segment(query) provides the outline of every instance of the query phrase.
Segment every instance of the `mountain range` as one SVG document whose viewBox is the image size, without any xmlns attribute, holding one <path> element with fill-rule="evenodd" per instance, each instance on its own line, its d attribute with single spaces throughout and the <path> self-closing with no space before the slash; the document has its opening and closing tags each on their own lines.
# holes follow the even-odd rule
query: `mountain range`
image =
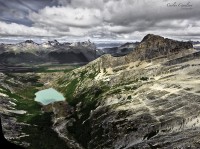
<svg viewBox="0 0 200 149">
<path fill-rule="evenodd" d="M 53 41 L 49 41 L 46 43 L 38 44 L 34 42 L 31 40 L 27 40 L 27 41 L 17 44 L 1 44 L 0 47 L 0 63 L 5 64 L 30 64 L 35 65 L 33 64 L 52 63 L 86 63 L 95 59 L 96 57 L 95 45 L 89 42 L 85 42 L 73 44 L 67 43 L 62 43 L 62 44 L 55 40 Z"/>
<path fill-rule="evenodd" d="M 95 44 L 90 42 L 91 41 L 81 42 L 70 43 L 64 42 L 65 43 L 60 43 L 56 40 L 52 41 L 50 41 L 40 44 L 38 44 L 31 40 L 25 40 L 27 41 L 16 44 L 1 44 L 0 47 L 0 63 L 2 64 L 13 65 L 19 64 L 17 65 L 33 65 L 49 63 L 55 64 L 84 64 L 89 62 L 104 54 L 110 54 L 114 56 L 119 56 L 127 54 L 131 51 L 132 51 L 135 44 L 133 43 L 128 43 L 123 45 L 119 47 L 101 49 L 97 49 L 96 45 Z"/>
<path fill-rule="evenodd" d="M 4 126 L 7 126 L 6 136 L 10 141 L 15 135 L 18 140 L 18 144 L 28 148 L 38 148 L 39 144 L 46 148 L 52 147 L 57 149 L 59 145 L 67 145 L 59 148 L 85 149 L 100 149 L 104 148 L 125 149 L 155 149 L 164 148 L 169 149 L 174 148 L 191 148 L 193 149 L 200 148 L 199 140 L 200 126 L 200 72 L 199 65 L 200 51 L 194 47 L 191 42 L 178 41 L 162 37 L 158 35 L 148 34 L 136 46 L 129 42 L 123 47 L 133 49 L 125 54 L 119 55 L 104 54 L 94 60 L 83 66 L 66 72 L 15 74 L 0 74 L 0 81 L 2 82 L 0 98 L 0 112 L 3 111 Z M 62 93 L 66 100 L 49 104 L 44 106 L 39 106 L 30 99 L 35 98 L 31 92 L 52 87 Z M 18 115 L 20 122 L 24 119 L 24 123 L 18 124 L 14 114 L 13 108 L 17 108 Z M 21 129 L 25 125 L 27 129 Z M 50 119 L 51 123 L 46 122 Z M 24 100 L 23 97 L 29 97 Z M 42 137 L 43 141 L 39 142 Z M 12 131 L 8 131 L 9 127 Z M 60 137 L 62 141 L 58 140 Z M 40 110 L 35 112 L 36 109 Z M 117 50 L 122 47 L 118 47 Z"/>
</svg>

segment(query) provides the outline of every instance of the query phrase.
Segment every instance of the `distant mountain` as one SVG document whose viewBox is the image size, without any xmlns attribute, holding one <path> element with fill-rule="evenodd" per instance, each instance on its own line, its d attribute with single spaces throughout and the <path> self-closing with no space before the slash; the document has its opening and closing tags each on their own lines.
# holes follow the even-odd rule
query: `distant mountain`
<svg viewBox="0 0 200 149">
<path fill-rule="evenodd" d="M 94 43 L 89 42 L 67 43 L 60 43 L 56 40 L 52 41 L 45 42 L 47 43 L 38 44 L 31 40 L 25 40 L 27 41 L 16 44 L 1 44 L 0 47 L 0 63 L 9 64 L 31 64 L 52 63 L 87 63 L 93 60 L 97 57 L 96 47 Z"/>
<path fill-rule="evenodd" d="M 128 42 L 122 45 L 117 47 L 105 48 L 101 49 L 100 51 L 104 54 L 111 54 L 113 56 L 117 56 L 115 57 L 119 56 L 123 56 L 126 55 L 132 51 L 133 51 L 135 47 L 139 44 L 138 42 L 132 43 Z"/>
<path fill-rule="evenodd" d="M 197 48 L 195 49 L 200 50 L 200 41 L 192 41 L 194 48 Z"/>
<path fill-rule="evenodd" d="M 98 49 L 103 49 L 107 48 L 118 47 L 124 44 L 124 42 L 118 41 L 98 41 L 100 42 L 95 42 L 95 46 L 96 45 Z"/>
<path fill-rule="evenodd" d="M 34 41 L 30 40 L 26 40 L 26 41 L 16 44 L 1 44 L 0 47 L 0 63 L 3 64 L 8 64 L 12 65 L 15 64 L 29 64 L 29 65 L 49 63 L 70 63 L 68 64 L 75 63 L 84 64 L 89 62 L 104 54 L 110 54 L 114 56 L 120 56 L 125 55 L 131 52 L 135 47 L 138 43 L 127 43 L 120 46 L 111 48 L 97 49 L 96 45 L 89 41 L 83 42 L 67 43 L 69 42 L 60 43 L 56 40 L 50 41 L 40 44 L 34 42 Z"/>
</svg>

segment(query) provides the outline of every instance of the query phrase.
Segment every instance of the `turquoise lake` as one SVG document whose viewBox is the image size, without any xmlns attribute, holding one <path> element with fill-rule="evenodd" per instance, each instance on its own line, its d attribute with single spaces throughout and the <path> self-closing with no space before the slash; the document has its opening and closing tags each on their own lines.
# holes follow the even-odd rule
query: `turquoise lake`
<svg viewBox="0 0 200 149">
<path fill-rule="evenodd" d="M 35 93 L 36 96 L 35 101 L 39 102 L 44 105 L 45 105 L 55 102 L 60 101 L 64 101 L 65 99 L 63 95 L 54 89 L 53 88 L 49 88 L 49 89 L 42 90 Z"/>
</svg>

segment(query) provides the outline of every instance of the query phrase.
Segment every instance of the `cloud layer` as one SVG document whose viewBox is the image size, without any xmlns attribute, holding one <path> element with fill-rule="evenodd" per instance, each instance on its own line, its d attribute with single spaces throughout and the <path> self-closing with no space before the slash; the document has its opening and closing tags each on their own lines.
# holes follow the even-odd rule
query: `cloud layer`
<svg viewBox="0 0 200 149">
<path fill-rule="evenodd" d="M 179 39 L 194 40 L 198 40 L 200 33 L 200 9 L 199 11 L 200 3 L 196 0 L 175 0 L 177 1 L 169 0 L 108 0 L 45 0 L 41 2 L 41 0 L 20 0 L 5 2 L 0 0 L 1 5 L 0 8 L 0 35 L 5 36 L 15 35 L 24 36 L 47 36 L 64 37 L 62 36 L 71 37 L 82 37 L 101 38 L 124 39 L 128 39 L 139 40 L 148 33 L 152 33 Z"/>
</svg>

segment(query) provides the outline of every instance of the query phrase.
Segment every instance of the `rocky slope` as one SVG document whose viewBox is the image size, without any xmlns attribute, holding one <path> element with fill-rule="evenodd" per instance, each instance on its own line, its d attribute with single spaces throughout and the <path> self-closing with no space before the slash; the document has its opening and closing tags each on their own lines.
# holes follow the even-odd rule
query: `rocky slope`
<svg viewBox="0 0 200 149">
<path fill-rule="evenodd" d="M 41 111 L 42 106 L 38 103 L 34 101 L 35 96 L 35 92 L 37 92 L 39 88 L 43 88 L 43 84 L 40 83 L 38 74 L 34 73 L 0 73 L 0 115 L 2 127 L 3 132 L 4 136 L 0 133 L 0 145 L 8 145 L 8 148 L 15 148 L 14 144 L 16 144 L 29 149 L 36 149 L 40 148 L 47 149 L 59 149 L 63 148 L 66 149 L 68 148 L 65 142 L 60 138 L 59 138 L 57 133 L 51 128 L 53 124 L 51 120 L 51 113 Z M 42 75 L 49 76 L 58 76 L 57 72 L 53 73 L 53 74 L 49 73 L 45 73 Z M 11 144 L 9 142 L 15 143 Z"/>
<path fill-rule="evenodd" d="M 134 51 L 127 55 L 122 57 L 113 57 L 110 55 L 105 55 L 99 58 L 85 66 L 67 73 L 57 80 L 57 83 L 54 82 L 54 87 L 61 91 L 65 96 L 68 103 L 67 109 L 72 109 L 64 114 L 58 104 L 56 108 L 61 110 L 60 112 L 53 110 L 54 114 L 54 129 L 59 132 L 61 137 L 66 140 L 71 148 L 85 148 L 90 149 L 111 148 L 120 149 L 125 148 L 138 149 L 169 148 L 167 149 L 178 148 L 200 148 L 200 128 L 200 108 L 199 104 L 200 100 L 200 82 L 198 81 L 200 78 L 200 63 L 199 61 L 200 53 L 194 49 L 191 43 L 187 42 L 181 42 L 168 39 L 155 35 L 150 34 L 144 37 L 141 43 L 136 47 Z"/>
</svg>

